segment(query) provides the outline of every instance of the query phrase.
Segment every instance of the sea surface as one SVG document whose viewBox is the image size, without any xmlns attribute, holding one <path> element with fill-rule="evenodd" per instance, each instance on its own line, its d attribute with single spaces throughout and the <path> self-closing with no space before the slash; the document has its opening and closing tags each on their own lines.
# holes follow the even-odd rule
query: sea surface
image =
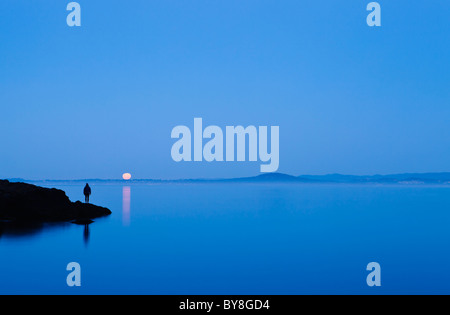
<svg viewBox="0 0 450 315">
<path fill-rule="evenodd" d="M 96 220 L 89 227 L 69 223 L 4 230 L 0 238 L 0 294 L 450 294 L 450 186 L 419 186 L 272 184 L 219 183 L 110 185 L 91 183 L 93 194 L 90 202 L 110 208 L 112 216 Z M 369 287 L 366 282 L 367 266 L 371 262 L 378 262 L 381 267 L 381 287 Z M 81 287 L 67 287 L 67 264 L 77 261 L 81 267 Z M 83 185 L 53 185 L 37 184 L 64 190 L 72 201 L 83 200 Z"/>
</svg>

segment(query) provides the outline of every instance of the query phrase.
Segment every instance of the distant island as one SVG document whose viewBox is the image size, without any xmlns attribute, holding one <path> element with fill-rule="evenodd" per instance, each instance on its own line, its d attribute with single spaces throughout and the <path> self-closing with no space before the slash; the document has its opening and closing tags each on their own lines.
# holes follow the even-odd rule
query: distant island
<svg viewBox="0 0 450 315">
<path fill-rule="evenodd" d="M 85 221 L 104 216 L 111 215 L 111 210 L 90 204 L 82 203 L 78 201 L 74 203 L 69 200 L 64 191 L 56 189 L 50 189 L 24 183 L 13 183 L 6 180 L 0 180 L 0 221 L 14 221 L 41 222 L 80 221 Z"/>
<path fill-rule="evenodd" d="M 86 182 L 110 184 L 119 183 L 178 183 L 284 183 L 335 184 L 389 184 L 412 185 L 430 184 L 437 185 L 450 185 L 450 172 L 445 172 L 441 173 L 409 173 L 386 175 L 345 175 L 339 174 L 317 175 L 306 175 L 296 176 L 280 173 L 268 173 L 252 177 L 235 178 L 227 179 L 179 179 L 175 180 L 153 179 L 136 179 L 128 181 L 122 180 L 89 179 L 71 180 L 37 180 L 29 181 L 22 179 L 10 179 L 10 181 L 18 182 L 39 183 L 57 183 L 61 182 L 68 183 L 82 183 Z"/>
</svg>

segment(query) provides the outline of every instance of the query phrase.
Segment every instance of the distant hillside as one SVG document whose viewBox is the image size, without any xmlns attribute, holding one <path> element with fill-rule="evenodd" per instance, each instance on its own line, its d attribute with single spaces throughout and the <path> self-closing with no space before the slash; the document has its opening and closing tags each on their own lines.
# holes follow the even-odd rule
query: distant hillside
<svg viewBox="0 0 450 315">
<path fill-rule="evenodd" d="M 219 181 L 238 182 L 311 182 L 315 180 L 309 179 L 304 179 L 294 176 L 286 174 L 278 173 L 266 173 L 268 174 L 264 174 L 252 177 L 241 178 L 231 179 L 221 180 Z"/>
<path fill-rule="evenodd" d="M 450 184 L 450 173 L 406 173 L 402 174 L 380 175 L 363 176 L 332 174 L 319 176 L 317 175 L 304 175 L 299 177 L 299 178 L 315 180 L 320 182 L 341 183 L 401 183 L 405 184 L 409 183 L 414 184 Z"/>
</svg>

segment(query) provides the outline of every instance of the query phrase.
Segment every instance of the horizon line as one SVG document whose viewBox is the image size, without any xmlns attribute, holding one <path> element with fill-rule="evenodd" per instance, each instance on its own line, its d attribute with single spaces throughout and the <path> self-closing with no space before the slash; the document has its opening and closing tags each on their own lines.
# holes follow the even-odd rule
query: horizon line
<svg viewBox="0 0 450 315">
<path fill-rule="evenodd" d="M 6 178 L 3 180 L 14 181 L 18 181 L 20 180 L 32 182 L 42 182 L 49 181 L 47 182 L 78 181 L 117 181 L 122 182 L 145 181 L 165 181 L 169 182 L 178 181 L 213 181 L 230 180 L 253 179 L 272 175 L 285 176 L 292 178 L 313 177 L 339 176 L 354 177 L 356 178 L 361 177 L 379 177 L 396 176 L 419 175 L 450 175 L 450 171 L 445 172 L 415 172 L 397 173 L 379 174 L 367 175 L 369 174 L 360 175 L 337 173 L 330 173 L 318 175 L 319 174 L 311 174 L 293 175 L 286 173 L 277 172 L 269 173 L 261 173 L 257 175 L 241 177 L 235 177 L 225 178 L 221 177 L 209 178 L 178 178 L 174 179 L 152 178 L 139 178 L 127 180 L 120 178 L 93 178 L 61 179 L 28 179 L 19 177 L 15 178 Z"/>
</svg>

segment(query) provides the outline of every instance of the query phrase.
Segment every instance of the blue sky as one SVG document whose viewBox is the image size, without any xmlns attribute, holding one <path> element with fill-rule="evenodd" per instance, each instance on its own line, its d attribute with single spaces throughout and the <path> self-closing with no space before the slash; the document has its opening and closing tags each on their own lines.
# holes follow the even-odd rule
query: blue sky
<svg viewBox="0 0 450 315">
<path fill-rule="evenodd" d="M 409 172 L 450 171 L 450 1 L 379 1 L 382 7 L 382 28 L 369 28 L 366 23 L 368 1 L 281 1 L 255 0 L 79 1 L 82 9 L 82 27 L 70 29 L 66 24 L 66 1 L 5 0 L 0 2 L 0 173 L 0 178 L 20 177 L 29 179 L 116 178 L 129 171 L 137 178 L 180 178 L 249 176 L 258 174 L 260 163 L 174 163 L 169 152 L 174 141 L 170 137 L 171 129 L 179 124 L 193 128 L 193 117 L 202 117 L 204 125 L 280 125 L 280 171 L 296 175 L 333 173 L 362 174 Z"/>
</svg>

